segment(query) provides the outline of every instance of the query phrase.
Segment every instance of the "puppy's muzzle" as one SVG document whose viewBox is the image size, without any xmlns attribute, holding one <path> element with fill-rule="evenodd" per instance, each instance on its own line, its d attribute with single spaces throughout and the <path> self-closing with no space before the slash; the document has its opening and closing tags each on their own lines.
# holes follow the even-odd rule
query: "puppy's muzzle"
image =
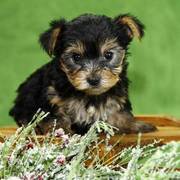
<svg viewBox="0 0 180 180">
<path fill-rule="evenodd" d="M 100 85 L 100 80 L 102 79 L 98 76 L 90 76 L 92 77 L 88 77 L 87 80 L 88 84 L 93 87 L 96 87 Z"/>
</svg>

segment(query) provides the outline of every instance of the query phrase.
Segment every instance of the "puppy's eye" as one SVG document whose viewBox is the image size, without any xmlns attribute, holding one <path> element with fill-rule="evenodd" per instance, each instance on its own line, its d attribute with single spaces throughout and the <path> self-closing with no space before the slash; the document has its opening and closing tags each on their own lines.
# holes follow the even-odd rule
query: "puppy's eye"
<svg viewBox="0 0 180 180">
<path fill-rule="evenodd" d="M 72 58 L 75 62 L 79 62 L 82 58 L 82 56 L 81 55 L 77 53 L 73 53 Z"/>
<path fill-rule="evenodd" d="M 105 51 L 104 58 L 109 61 L 112 60 L 114 55 L 112 51 L 107 51 L 106 53 Z"/>
</svg>

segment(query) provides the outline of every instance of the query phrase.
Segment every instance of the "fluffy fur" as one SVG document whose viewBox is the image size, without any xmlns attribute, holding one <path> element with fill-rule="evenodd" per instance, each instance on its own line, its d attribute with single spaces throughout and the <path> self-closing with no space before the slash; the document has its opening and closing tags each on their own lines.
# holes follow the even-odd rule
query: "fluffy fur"
<svg viewBox="0 0 180 180">
<path fill-rule="evenodd" d="M 36 130 L 38 134 L 45 134 L 52 128 L 54 119 L 58 119 L 56 128 L 63 127 L 67 132 L 84 134 L 95 120 L 103 120 L 119 128 L 119 133 L 132 133 L 153 131 L 156 129 L 154 126 L 137 121 L 135 121 L 133 117 L 131 104 L 128 95 L 128 87 L 127 70 L 128 64 L 126 59 L 128 46 L 134 37 L 141 39 L 144 34 L 144 27 L 138 19 L 128 14 L 122 15 L 112 18 L 105 16 L 100 16 L 89 14 L 84 14 L 68 22 L 63 19 L 51 22 L 49 29 L 40 35 L 40 43 L 43 48 L 52 58 L 50 62 L 46 64 L 31 75 L 25 82 L 21 84 L 17 91 L 18 94 L 14 106 L 10 111 L 10 115 L 13 116 L 19 126 L 27 125 L 39 107 L 51 114 L 39 124 Z"/>
</svg>

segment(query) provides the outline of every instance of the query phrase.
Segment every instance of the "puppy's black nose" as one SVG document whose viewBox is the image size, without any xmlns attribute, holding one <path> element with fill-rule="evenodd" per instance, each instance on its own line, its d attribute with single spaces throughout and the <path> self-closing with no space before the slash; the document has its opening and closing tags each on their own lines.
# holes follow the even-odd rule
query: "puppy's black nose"
<svg viewBox="0 0 180 180">
<path fill-rule="evenodd" d="M 92 86 L 98 86 L 100 83 L 100 77 L 89 77 L 88 79 L 87 77 L 87 82 Z"/>
</svg>

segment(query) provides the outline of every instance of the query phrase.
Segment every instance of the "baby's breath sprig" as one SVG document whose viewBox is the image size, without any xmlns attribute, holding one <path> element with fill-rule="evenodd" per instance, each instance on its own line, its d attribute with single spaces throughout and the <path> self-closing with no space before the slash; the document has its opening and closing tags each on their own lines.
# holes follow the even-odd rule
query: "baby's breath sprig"
<svg viewBox="0 0 180 180">
<path fill-rule="evenodd" d="M 180 172 L 176 169 L 180 168 L 180 142 L 172 142 L 157 148 L 158 141 L 144 146 L 140 146 L 141 140 L 140 135 L 137 141 L 137 146 L 122 149 L 107 160 L 107 157 L 116 145 L 122 140 L 124 136 L 120 137 L 118 142 L 111 146 L 109 146 L 109 138 L 114 135 L 114 127 L 102 121 L 95 122 L 84 136 L 76 135 L 70 136 L 62 129 L 56 129 L 55 124 L 52 131 L 43 138 L 47 139 L 40 143 L 38 137 L 35 132 L 34 129 L 39 122 L 49 114 L 39 110 L 27 127 L 19 128 L 14 135 L 6 139 L 4 143 L 0 143 L 0 179 L 36 179 L 41 180 L 48 179 L 63 180 L 67 179 L 71 180 L 76 179 L 133 179 L 150 179 L 154 180 L 159 179 L 165 180 L 166 179 L 180 179 Z M 105 155 L 100 159 L 98 151 L 100 151 L 99 147 L 102 142 L 105 146 Z M 99 133 L 105 132 L 104 139 L 100 138 Z M 91 160 L 90 165 L 86 165 L 87 160 Z M 53 143 L 55 139 L 59 139 L 58 143 Z"/>
</svg>

